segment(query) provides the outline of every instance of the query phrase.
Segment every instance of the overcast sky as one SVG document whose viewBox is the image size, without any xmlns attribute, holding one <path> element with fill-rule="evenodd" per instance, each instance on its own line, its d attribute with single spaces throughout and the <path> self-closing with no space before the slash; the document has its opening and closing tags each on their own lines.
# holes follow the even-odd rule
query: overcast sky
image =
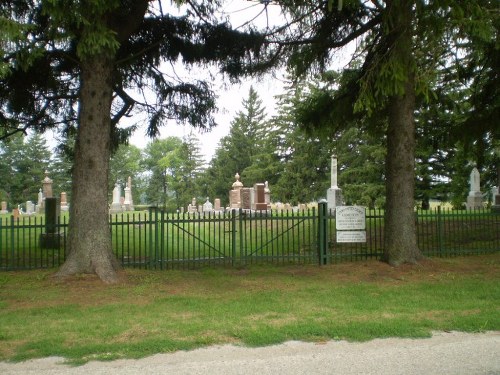
<svg viewBox="0 0 500 375">
<path fill-rule="evenodd" d="M 242 101 L 247 97 L 251 85 L 256 90 L 266 109 L 266 113 L 270 116 L 275 113 L 275 96 L 283 92 L 283 82 L 278 78 L 267 76 L 262 79 L 243 80 L 241 84 L 232 84 L 221 79 L 212 83 L 212 89 L 218 97 L 217 102 L 218 111 L 214 116 L 218 126 L 207 132 L 194 131 L 200 140 L 202 153 L 208 163 L 212 157 L 220 139 L 229 133 L 230 123 L 238 111 L 242 110 Z M 231 16 L 232 27 L 238 27 L 251 20 L 260 27 L 264 27 L 275 19 L 279 18 L 279 7 L 275 5 L 268 5 L 266 13 L 264 6 L 259 1 L 237 0 L 228 0 L 223 12 Z M 188 125 L 179 125 L 172 121 L 161 129 L 160 139 L 170 136 L 184 137 L 194 130 Z M 135 133 L 130 142 L 132 144 L 142 148 L 151 140 L 145 136 L 145 127 L 141 127 Z M 184 72 L 181 66 L 176 68 L 176 74 L 192 77 L 197 74 L 193 72 Z M 203 72 L 199 71 L 199 77 L 204 79 Z M 138 121 L 133 119 L 132 123 Z"/>
<path fill-rule="evenodd" d="M 160 139 L 170 136 L 177 136 L 181 138 L 193 131 L 199 138 L 202 152 L 207 163 L 211 160 L 220 139 L 229 133 L 230 124 L 237 112 L 243 109 L 242 104 L 243 99 L 247 98 L 250 87 L 253 86 L 263 103 L 269 117 L 276 113 L 276 103 L 275 96 L 283 93 L 284 88 L 283 73 L 278 72 L 275 79 L 269 75 L 258 80 L 254 79 L 243 80 L 240 84 L 230 84 L 227 80 L 223 81 L 221 77 L 212 82 L 212 89 L 218 98 L 217 102 L 218 112 L 213 115 L 218 125 L 209 132 L 200 132 L 187 125 L 178 125 L 173 120 L 161 129 Z M 274 23 L 281 23 L 280 7 L 271 3 L 266 7 L 258 0 L 227 0 L 223 11 L 225 15 L 229 15 L 234 29 L 250 21 L 258 27 L 263 28 Z M 202 69 L 186 72 L 180 63 L 173 72 L 170 66 L 160 68 L 167 74 L 176 74 L 181 77 L 207 79 L 210 83 L 210 78 L 204 73 Z M 132 136 L 130 143 L 143 149 L 151 139 L 146 137 L 146 128 L 143 124 Z M 345 64 L 352 50 L 350 52 L 340 53 L 332 60 L 332 65 L 337 66 Z M 126 121 L 125 126 L 141 122 L 141 115 Z M 49 130 L 47 137 L 51 146 L 55 146 L 57 142 Z M 165 4 L 162 10 L 172 12 L 171 6 Z"/>
</svg>

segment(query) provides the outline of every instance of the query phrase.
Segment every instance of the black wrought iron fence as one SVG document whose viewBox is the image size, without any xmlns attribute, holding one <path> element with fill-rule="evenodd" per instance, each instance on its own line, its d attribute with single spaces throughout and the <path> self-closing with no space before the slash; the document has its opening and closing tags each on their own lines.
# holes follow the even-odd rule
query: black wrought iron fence
<svg viewBox="0 0 500 375">
<path fill-rule="evenodd" d="M 180 268 L 194 268 L 202 266 L 231 266 L 261 263 L 315 263 L 320 264 L 367 259 L 379 259 L 383 252 L 384 236 L 384 212 L 380 210 L 366 210 L 366 241 L 359 243 L 338 243 L 335 218 L 327 212 L 326 205 L 320 204 L 318 208 L 301 211 L 286 211 L 258 212 L 239 210 L 199 213 L 169 213 L 156 209 L 151 209 L 147 212 L 127 213 L 110 216 L 110 227 L 114 251 L 117 257 L 125 267 L 155 268 L 163 269 Z M 453 256 L 465 254 L 476 254 L 500 251 L 500 216 L 487 210 L 457 211 L 438 208 L 436 210 L 416 211 L 418 245 L 426 256 Z M 12 216 L 2 215 L 0 219 L 0 270 L 12 270 L 56 267 L 64 263 L 67 241 L 67 216 L 61 217 L 49 242 L 45 236 L 47 230 L 43 216 L 22 217 L 15 221 Z"/>
</svg>

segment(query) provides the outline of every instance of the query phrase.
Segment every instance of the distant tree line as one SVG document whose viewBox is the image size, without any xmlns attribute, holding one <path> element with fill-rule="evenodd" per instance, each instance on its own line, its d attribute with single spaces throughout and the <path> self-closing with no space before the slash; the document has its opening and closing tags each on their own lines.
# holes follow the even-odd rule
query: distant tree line
<svg viewBox="0 0 500 375">
<path fill-rule="evenodd" d="M 384 163 L 386 148 L 382 127 L 373 127 L 362 121 L 353 121 L 351 125 L 333 134 L 309 131 L 300 125 L 313 99 L 319 106 L 336 75 L 330 72 L 311 82 L 295 85 L 279 96 L 276 115 L 269 117 L 258 94 L 252 87 L 231 123 L 229 134 L 221 139 L 209 164 L 205 164 L 199 140 L 193 132 L 183 138 L 171 137 L 150 141 L 143 150 L 128 144 L 121 144 L 112 155 L 108 190 L 110 198 L 115 182 L 124 188 L 128 176 L 132 176 L 134 201 L 136 205 L 152 205 L 175 210 L 190 203 L 193 197 L 203 202 L 205 197 L 220 198 L 224 205 L 228 204 L 228 192 L 238 172 L 245 186 L 251 186 L 255 183 L 268 181 L 272 191 L 272 200 L 295 204 L 314 201 L 325 197 L 330 181 L 330 156 L 335 153 L 339 161 L 339 182 L 346 203 L 383 208 L 385 201 Z M 474 163 L 480 168 L 483 193 L 496 185 L 497 142 L 489 131 L 478 142 L 465 138 L 461 141 L 449 135 L 450 123 L 454 123 L 446 105 L 434 106 L 427 105 L 417 112 L 417 159 L 415 204 L 421 208 L 428 208 L 431 199 L 451 202 L 458 209 L 466 199 L 468 191 L 468 177 Z M 0 199 L 8 201 L 12 206 L 36 199 L 46 170 L 53 181 L 55 193 L 71 192 L 71 157 L 60 149 L 51 151 L 44 136 L 35 133 L 26 137 L 19 135 L 0 142 Z M 459 96 L 455 91 L 447 96 Z"/>
</svg>

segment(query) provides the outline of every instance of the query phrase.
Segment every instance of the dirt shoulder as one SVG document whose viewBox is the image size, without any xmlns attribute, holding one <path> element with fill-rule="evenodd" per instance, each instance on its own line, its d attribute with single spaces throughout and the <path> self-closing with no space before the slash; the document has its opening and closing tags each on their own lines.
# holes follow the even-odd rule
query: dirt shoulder
<svg viewBox="0 0 500 375">
<path fill-rule="evenodd" d="M 362 343 L 354 343 L 343 341 L 329 341 L 321 344 L 291 341 L 280 345 L 257 348 L 250 348 L 228 345 L 211 347 L 189 351 L 181 351 L 169 354 L 160 354 L 137 360 L 120 360 L 109 362 L 91 362 L 79 367 L 70 367 L 63 364 L 63 358 L 52 357 L 19 363 L 10 363 L 0 362 L 0 374 L 49 374 L 54 375 L 77 374 L 174 374 L 178 375 L 213 374 L 273 374 L 298 374 L 375 374 L 394 375 L 398 374 L 457 375 L 487 375 L 500 374 L 500 331 L 476 334 L 457 332 L 436 332 L 430 339 L 378 339 Z"/>
</svg>

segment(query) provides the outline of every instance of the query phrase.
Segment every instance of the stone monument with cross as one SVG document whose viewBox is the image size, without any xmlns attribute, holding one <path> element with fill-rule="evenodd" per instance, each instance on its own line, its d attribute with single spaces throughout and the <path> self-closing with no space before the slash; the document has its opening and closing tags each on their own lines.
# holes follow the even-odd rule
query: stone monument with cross
<svg viewBox="0 0 500 375">
<path fill-rule="evenodd" d="M 336 156 L 332 154 L 331 159 L 331 187 L 327 191 L 327 207 L 330 212 L 338 206 L 342 205 L 342 190 L 338 186 L 338 161 Z"/>
</svg>

